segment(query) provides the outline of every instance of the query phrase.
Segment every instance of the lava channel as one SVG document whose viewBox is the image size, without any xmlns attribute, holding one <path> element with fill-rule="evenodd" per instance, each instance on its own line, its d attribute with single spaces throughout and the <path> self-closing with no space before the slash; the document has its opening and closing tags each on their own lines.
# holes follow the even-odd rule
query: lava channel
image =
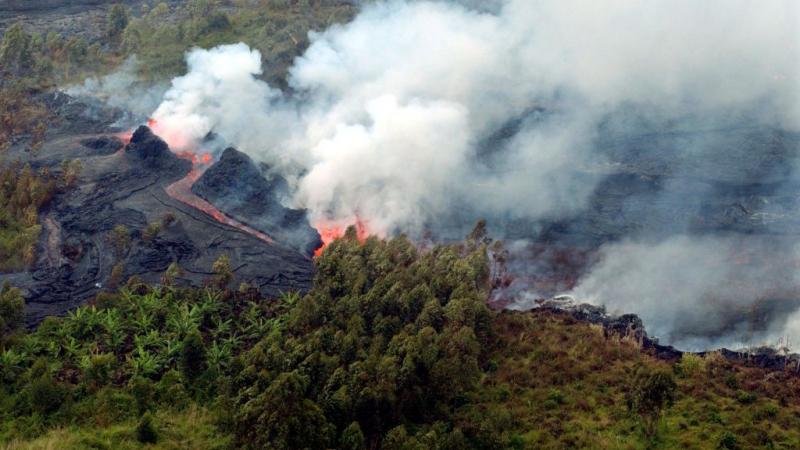
<svg viewBox="0 0 800 450">
<path fill-rule="evenodd" d="M 264 233 L 257 230 L 229 217 L 209 202 L 195 195 L 191 190 L 192 185 L 199 179 L 207 167 L 211 160 L 210 155 L 206 154 L 199 157 L 196 154 L 188 152 L 182 152 L 177 155 L 183 158 L 190 159 L 193 164 L 193 168 L 186 177 L 168 186 L 165 190 L 168 195 L 172 198 L 191 207 L 201 211 L 212 217 L 216 221 L 240 230 L 261 240 L 268 243 L 274 243 L 273 239 Z"/>
</svg>

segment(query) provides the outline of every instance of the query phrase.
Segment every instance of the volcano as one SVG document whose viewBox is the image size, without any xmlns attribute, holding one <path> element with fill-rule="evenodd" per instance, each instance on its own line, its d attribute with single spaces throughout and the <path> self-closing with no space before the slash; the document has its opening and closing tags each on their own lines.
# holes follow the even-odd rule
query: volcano
<svg viewBox="0 0 800 450">
<path fill-rule="evenodd" d="M 26 298 L 27 323 L 33 325 L 50 315 L 60 315 L 90 299 L 103 290 L 114 288 L 110 275 L 115 266 L 123 267 L 122 282 L 135 275 L 149 283 L 159 283 L 162 274 L 172 262 L 177 262 L 183 272 L 176 284 L 184 286 L 201 286 L 210 278 L 213 262 L 222 255 L 229 255 L 236 283 L 246 282 L 265 295 L 273 296 L 288 290 L 305 290 L 310 286 L 313 275 L 313 264 L 308 250 L 298 251 L 300 241 L 269 242 L 169 196 L 167 188 L 184 179 L 193 171 L 192 162 L 177 156 L 166 143 L 145 126 L 136 129 L 127 145 L 116 137 L 120 130 L 113 125 L 119 115 L 96 105 L 83 103 L 60 94 L 52 112 L 60 126 L 52 127 L 38 155 L 31 155 L 14 146 L 9 156 L 29 162 L 32 166 L 58 172 L 60 162 L 66 159 L 80 159 L 83 169 L 75 187 L 56 195 L 42 214 L 42 228 L 36 262 L 26 272 L 0 274 L 0 278 L 22 288 Z M 279 190 L 273 187 L 257 195 L 253 194 L 230 212 L 255 211 L 252 215 L 242 214 L 243 220 L 253 219 L 253 225 L 267 224 L 276 237 L 305 236 L 313 243 L 314 235 L 303 213 L 279 208 Z M 254 173 L 252 164 L 229 164 L 239 157 L 227 151 L 198 189 L 212 200 L 225 199 L 224 190 L 210 189 L 217 173 L 234 180 L 246 180 Z M 120 253 L 110 239 L 111 229 L 123 225 L 130 233 L 132 243 Z M 160 224 L 161 229 L 155 237 L 145 238 L 144 231 L 150 224 Z M 96 122 L 74 124 L 82 117 L 92 117 Z M 246 206 L 256 200 L 265 202 L 265 207 Z M 269 223 L 265 217 L 283 217 L 287 218 Z"/>
<path fill-rule="evenodd" d="M 278 201 L 289 196 L 288 186 L 285 179 L 279 175 L 270 172 L 268 166 L 262 170 L 245 154 L 233 148 L 227 148 L 216 163 L 206 171 L 192 186 L 192 192 L 214 205 L 227 215 L 270 236 L 276 241 L 309 255 L 322 245 L 319 233 L 309 225 L 306 210 L 286 208 Z"/>
</svg>

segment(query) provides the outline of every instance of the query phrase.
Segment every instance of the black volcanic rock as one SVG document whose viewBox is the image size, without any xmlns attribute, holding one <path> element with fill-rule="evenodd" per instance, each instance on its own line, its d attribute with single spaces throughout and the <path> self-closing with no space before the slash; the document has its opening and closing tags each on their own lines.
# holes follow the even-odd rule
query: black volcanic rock
<svg viewBox="0 0 800 450">
<path fill-rule="evenodd" d="M 45 103 L 56 125 L 49 128 L 46 141 L 37 153 L 28 152 L 22 144 L 9 148 L 9 160 L 20 159 L 35 167 L 57 172 L 63 160 L 80 158 L 84 168 L 71 190 L 59 191 L 40 213 L 41 232 L 35 261 L 27 271 L 0 274 L 0 283 L 8 281 L 22 290 L 25 296 L 27 325 L 32 327 L 50 315 L 61 315 L 106 290 L 113 290 L 109 283 L 113 268 L 119 264 L 124 268 L 123 280 L 135 275 L 147 283 L 158 285 L 165 269 L 175 261 L 183 271 L 175 281 L 178 286 L 203 286 L 211 274 L 214 262 L 222 255 L 229 257 L 234 274 L 233 287 L 244 281 L 268 298 L 286 291 L 305 291 L 310 287 L 314 268 L 311 259 L 287 246 L 268 243 L 238 228 L 221 223 L 206 213 L 169 195 L 168 187 L 187 176 L 192 164 L 174 155 L 163 141 L 144 126 L 136 130 L 129 145 L 122 150 L 123 142 L 112 135 L 119 132 L 114 110 L 96 108 L 65 94 L 57 94 Z M 130 246 L 123 251 L 114 248 L 108 232 L 121 225 L 129 230 L 131 238 Z M 151 223 L 164 223 L 157 237 L 145 239 L 142 232 Z"/>
<path fill-rule="evenodd" d="M 99 136 L 82 140 L 81 145 L 86 149 L 81 152 L 81 156 L 92 156 L 109 155 L 114 153 L 124 147 L 125 144 L 119 139 L 113 136 Z"/>
<path fill-rule="evenodd" d="M 309 256 L 321 244 L 319 234 L 309 225 L 305 210 L 285 208 L 280 202 L 280 198 L 288 193 L 286 181 L 280 176 L 265 177 L 256 165 L 247 155 L 232 148 L 227 148 L 223 153 L 219 161 L 209 168 L 193 186 L 192 191 L 235 219 L 269 235 L 278 243 L 299 250 Z"/>
<path fill-rule="evenodd" d="M 130 141 L 125 150 L 125 154 L 126 158 L 131 159 L 138 165 L 151 169 L 162 170 L 181 170 L 188 173 L 191 168 L 191 162 L 178 158 L 175 154 L 171 152 L 167 144 L 162 139 L 157 136 L 146 126 L 140 126 L 133 134 Z"/>
</svg>

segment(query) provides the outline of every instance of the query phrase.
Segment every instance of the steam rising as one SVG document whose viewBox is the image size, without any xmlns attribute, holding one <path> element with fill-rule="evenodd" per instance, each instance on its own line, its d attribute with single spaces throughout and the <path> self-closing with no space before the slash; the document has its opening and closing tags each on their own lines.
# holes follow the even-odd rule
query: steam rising
<svg viewBox="0 0 800 450">
<path fill-rule="evenodd" d="M 800 305 L 800 275 L 797 271 L 798 249 L 791 241 L 748 237 L 697 237 L 677 236 L 658 243 L 628 242 L 608 245 L 602 251 L 602 260 L 573 293 L 579 298 L 607 306 L 610 311 L 620 313 L 635 311 L 647 323 L 649 332 L 683 349 L 705 349 L 720 345 L 737 347 L 777 342 L 778 338 L 785 337 L 796 343 L 800 337 L 798 325 L 787 320 L 787 316 Z"/>
<path fill-rule="evenodd" d="M 704 123 L 709 129 L 741 122 L 790 130 L 800 130 L 800 44 L 798 3 L 787 1 L 714 0 L 710 1 L 584 2 L 505 0 L 477 10 L 464 2 L 393 1 L 370 4 L 350 23 L 312 34 L 310 48 L 294 62 L 288 81 L 293 93 L 283 93 L 260 80 L 262 55 L 242 44 L 192 50 L 187 56 L 188 74 L 175 79 L 153 115 L 172 146 L 195 146 L 211 133 L 271 167 L 289 180 L 295 206 L 309 208 L 313 224 L 352 223 L 359 216 L 375 233 L 414 232 L 460 218 L 469 223 L 480 217 L 536 221 L 568 218 L 586 208 L 598 183 L 618 161 L 597 147 L 608 129 L 623 135 L 639 132 L 642 123 L 668 129 L 678 123 Z M 647 326 L 674 341 L 698 346 L 710 334 L 731 336 L 719 313 L 747 306 L 769 285 L 787 293 L 796 281 L 790 273 L 769 273 L 766 267 L 734 266 L 728 261 L 741 242 L 725 238 L 683 237 L 688 227 L 673 219 L 672 236 L 647 237 L 648 231 L 603 249 L 601 262 L 575 290 L 581 296 L 623 311 L 642 312 Z M 676 176 L 664 193 L 678 199 L 689 172 L 706 170 L 694 161 L 724 161 L 727 155 L 700 135 L 678 153 L 650 155 L 670 166 Z M 687 327 L 684 317 L 697 313 L 710 323 Z M 637 200 L 657 205 L 667 197 Z M 728 280 L 738 280 L 745 288 L 736 288 Z"/>
</svg>

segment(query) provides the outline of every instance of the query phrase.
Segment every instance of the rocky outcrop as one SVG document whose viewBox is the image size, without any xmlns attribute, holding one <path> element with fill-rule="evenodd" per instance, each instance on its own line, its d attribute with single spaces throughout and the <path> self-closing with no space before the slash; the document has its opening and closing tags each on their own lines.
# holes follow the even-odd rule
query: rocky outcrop
<svg viewBox="0 0 800 450">
<path fill-rule="evenodd" d="M 321 245 L 320 236 L 309 224 L 305 210 L 287 208 L 279 201 L 289 195 L 286 181 L 278 175 L 262 172 L 247 155 L 232 148 L 227 148 L 223 153 L 218 162 L 208 169 L 192 187 L 193 193 L 206 200 L 234 219 L 269 235 L 278 243 L 298 250 L 307 255 L 311 255 L 315 249 Z"/>
<path fill-rule="evenodd" d="M 169 148 L 167 144 L 162 139 L 157 136 L 146 126 L 140 126 L 133 134 L 129 143 L 125 149 L 124 155 L 133 167 L 152 169 L 160 171 L 166 171 L 184 174 L 188 173 L 192 166 L 191 162 L 187 160 L 178 158 Z"/>
</svg>

